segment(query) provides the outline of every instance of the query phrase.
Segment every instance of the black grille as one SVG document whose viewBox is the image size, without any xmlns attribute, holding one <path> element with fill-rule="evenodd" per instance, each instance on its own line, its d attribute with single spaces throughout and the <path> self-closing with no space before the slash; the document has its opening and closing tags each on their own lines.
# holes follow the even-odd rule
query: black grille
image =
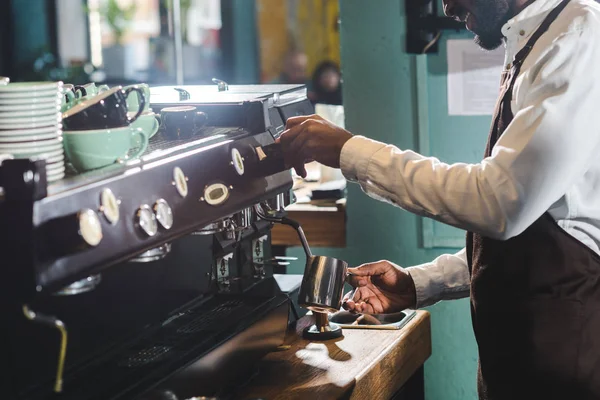
<svg viewBox="0 0 600 400">
<path fill-rule="evenodd" d="M 130 355 L 126 357 L 120 362 L 117 364 L 120 366 L 132 368 L 143 366 L 160 360 L 165 357 L 172 348 L 168 346 L 153 346 L 148 348 L 145 348 Z"/>
</svg>

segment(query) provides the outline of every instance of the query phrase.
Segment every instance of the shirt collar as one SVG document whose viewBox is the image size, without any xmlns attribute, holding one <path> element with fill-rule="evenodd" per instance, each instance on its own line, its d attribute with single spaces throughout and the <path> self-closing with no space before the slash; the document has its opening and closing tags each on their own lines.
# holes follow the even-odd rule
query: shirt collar
<svg viewBox="0 0 600 400">
<path fill-rule="evenodd" d="M 524 38 L 528 38 L 539 26 L 550 12 L 552 10 L 560 4 L 562 0 L 535 0 L 528 6 L 518 14 L 507 22 L 502 28 L 502 34 L 508 39 L 517 37 Z"/>
</svg>

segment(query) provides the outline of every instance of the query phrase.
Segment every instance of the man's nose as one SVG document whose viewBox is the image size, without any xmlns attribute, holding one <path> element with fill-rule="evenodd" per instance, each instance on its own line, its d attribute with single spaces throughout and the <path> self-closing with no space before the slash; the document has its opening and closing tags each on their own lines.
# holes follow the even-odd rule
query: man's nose
<svg viewBox="0 0 600 400">
<path fill-rule="evenodd" d="M 451 0 L 443 0 L 443 3 L 444 13 L 447 17 L 451 17 L 452 18 L 456 16 L 456 5 L 455 1 Z"/>
</svg>

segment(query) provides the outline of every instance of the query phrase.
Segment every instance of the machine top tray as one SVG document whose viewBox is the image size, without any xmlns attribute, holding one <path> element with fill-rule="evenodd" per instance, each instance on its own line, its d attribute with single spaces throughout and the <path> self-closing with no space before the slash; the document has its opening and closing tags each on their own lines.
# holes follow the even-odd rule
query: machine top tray
<svg viewBox="0 0 600 400">
<path fill-rule="evenodd" d="M 227 90 L 223 91 L 219 91 L 216 85 L 192 85 L 188 86 L 165 86 L 153 87 L 151 90 L 151 104 L 169 104 L 173 103 L 192 104 L 237 104 L 247 102 L 268 100 L 275 104 L 283 104 L 306 99 L 306 87 L 303 85 L 245 85 L 229 86 Z M 190 99 L 182 99 L 182 91 L 186 91 Z"/>
</svg>

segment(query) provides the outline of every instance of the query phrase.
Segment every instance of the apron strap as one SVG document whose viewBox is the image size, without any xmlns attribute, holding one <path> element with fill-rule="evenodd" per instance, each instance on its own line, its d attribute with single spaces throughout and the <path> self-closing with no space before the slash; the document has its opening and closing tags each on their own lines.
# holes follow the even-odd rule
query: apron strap
<svg viewBox="0 0 600 400">
<path fill-rule="evenodd" d="M 571 0 L 564 0 L 549 13 L 540 26 L 534 33 L 523 48 L 517 53 L 513 61 L 513 65 L 517 64 L 520 65 L 530 53 L 533 47 L 538 40 L 549 28 L 554 21 L 558 16 L 564 9 L 568 4 Z"/>
</svg>

